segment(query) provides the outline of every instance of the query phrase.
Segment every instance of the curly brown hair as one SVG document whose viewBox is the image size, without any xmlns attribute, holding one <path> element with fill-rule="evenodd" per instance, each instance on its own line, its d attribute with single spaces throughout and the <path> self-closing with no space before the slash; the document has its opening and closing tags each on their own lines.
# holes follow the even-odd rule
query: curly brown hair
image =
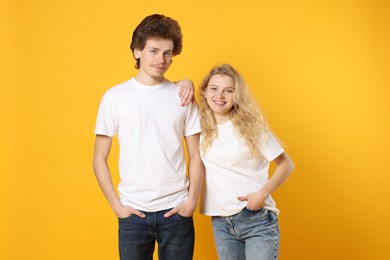
<svg viewBox="0 0 390 260">
<path fill-rule="evenodd" d="M 154 14 L 144 18 L 134 31 L 132 37 L 132 41 L 130 45 L 130 48 L 134 56 L 134 50 L 137 49 L 143 50 L 145 46 L 147 40 L 154 37 L 158 38 L 171 39 L 173 42 L 173 46 L 174 46 L 172 54 L 175 56 L 180 54 L 182 50 L 182 38 L 181 28 L 177 21 L 169 17 L 159 14 Z M 136 60 L 135 68 L 138 69 L 140 68 L 140 60 L 134 57 Z"/>
</svg>

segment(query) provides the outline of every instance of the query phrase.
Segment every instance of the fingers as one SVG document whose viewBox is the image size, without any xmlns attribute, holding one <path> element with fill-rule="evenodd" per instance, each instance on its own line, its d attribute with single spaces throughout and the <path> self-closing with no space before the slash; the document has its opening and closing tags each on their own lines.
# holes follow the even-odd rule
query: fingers
<svg viewBox="0 0 390 260">
<path fill-rule="evenodd" d="M 191 91 L 190 92 L 183 94 L 181 100 L 181 104 L 182 106 L 186 106 L 193 102 L 194 98 L 194 93 L 195 92 Z"/>
<path fill-rule="evenodd" d="M 181 89 L 179 95 L 181 99 L 187 99 L 190 94 L 191 90 L 189 89 Z"/>
<path fill-rule="evenodd" d="M 175 83 L 180 86 L 179 93 L 178 93 L 181 100 L 181 106 L 186 106 L 192 102 L 193 101 L 194 91 L 194 85 L 192 81 L 188 80 L 182 80 L 175 82 Z"/>
<path fill-rule="evenodd" d="M 178 212 L 178 209 L 177 208 L 173 208 L 173 209 L 164 214 L 165 219 L 166 218 L 170 217 Z"/>
<path fill-rule="evenodd" d="M 141 218 L 145 218 L 145 216 L 142 212 L 135 209 L 129 206 L 124 206 L 122 205 L 116 213 L 115 211 L 115 213 L 118 218 L 126 218 L 134 214 L 135 215 Z"/>
<path fill-rule="evenodd" d="M 236 198 L 240 201 L 247 201 L 248 199 L 248 197 L 246 196 L 240 196 Z"/>
<path fill-rule="evenodd" d="M 179 96 L 181 99 L 185 99 L 188 95 L 188 94 L 190 91 L 190 89 L 186 88 L 180 88 L 179 92 Z"/>
<path fill-rule="evenodd" d="M 187 90 L 184 91 L 182 88 L 179 93 L 179 96 L 181 100 L 181 106 L 185 106 L 185 105 L 187 101 L 187 97 L 188 93 L 187 95 Z"/>
<path fill-rule="evenodd" d="M 141 218 L 145 218 L 145 215 L 141 212 L 135 209 L 134 208 L 132 214 L 134 214 Z"/>
<path fill-rule="evenodd" d="M 186 106 L 192 101 L 187 97 L 189 96 L 184 96 L 186 97 L 181 98 L 181 106 Z"/>
<path fill-rule="evenodd" d="M 247 205 L 247 209 L 252 210 L 257 210 L 262 209 L 264 205 L 260 204 L 259 205 L 255 204 L 252 205 L 248 203 Z"/>
<path fill-rule="evenodd" d="M 193 91 L 194 93 L 193 89 L 183 88 L 181 88 L 179 92 L 179 97 L 182 99 L 187 99 L 192 96 L 193 96 Z"/>
<path fill-rule="evenodd" d="M 194 98 L 194 93 L 195 92 L 191 91 L 188 96 L 186 102 L 185 106 L 186 104 L 186 106 L 193 102 Z"/>
<path fill-rule="evenodd" d="M 182 99 L 181 104 L 182 106 L 186 106 L 191 103 L 191 99 L 187 99 L 189 98 L 185 99 Z"/>
</svg>

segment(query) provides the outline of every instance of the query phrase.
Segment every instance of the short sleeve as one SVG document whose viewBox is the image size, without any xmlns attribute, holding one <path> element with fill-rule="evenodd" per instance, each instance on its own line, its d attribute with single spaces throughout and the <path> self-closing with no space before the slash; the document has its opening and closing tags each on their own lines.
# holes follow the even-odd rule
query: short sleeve
<svg viewBox="0 0 390 260">
<path fill-rule="evenodd" d="M 100 105 L 98 112 L 95 129 L 94 133 L 97 135 L 104 135 L 112 137 L 116 134 L 117 130 L 117 126 L 115 118 L 115 104 L 114 104 L 112 96 L 108 90 L 103 96 Z"/>
<path fill-rule="evenodd" d="M 184 132 L 183 135 L 186 136 L 190 136 L 201 132 L 200 121 L 197 103 L 194 101 L 192 104 L 188 105 L 188 113 L 185 122 Z"/>
<path fill-rule="evenodd" d="M 268 161 L 272 161 L 275 159 L 285 151 L 272 133 L 269 133 L 268 135 L 268 139 L 260 145 L 260 150 L 262 154 Z"/>
</svg>

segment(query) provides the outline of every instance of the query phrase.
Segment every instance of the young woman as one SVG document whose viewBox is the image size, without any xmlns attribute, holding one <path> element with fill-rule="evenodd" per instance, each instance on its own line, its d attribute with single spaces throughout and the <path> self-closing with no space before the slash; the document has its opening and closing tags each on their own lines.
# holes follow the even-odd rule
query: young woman
<svg viewBox="0 0 390 260">
<path fill-rule="evenodd" d="M 294 164 L 270 130 L 261 112 L 242 77 L 231 65 L 225 64 L 213 68 L 207 75 L 200 86 L 199 95 L 199 107 L 202 127 L 200 150 L 206 172 L 201 199 L 200 210 L 202 214 L 212 216 L 212 223 L 215 241 L 219 259 L 223 260 L 252 259 L 278 259 L 279 241 L 278 210 L 271 195 L 287 178 L 294 168 Z M 271 161 L 275 162 L 277 166 L 270 179 L 268 174 L 269 166 Z"/>
</svg>

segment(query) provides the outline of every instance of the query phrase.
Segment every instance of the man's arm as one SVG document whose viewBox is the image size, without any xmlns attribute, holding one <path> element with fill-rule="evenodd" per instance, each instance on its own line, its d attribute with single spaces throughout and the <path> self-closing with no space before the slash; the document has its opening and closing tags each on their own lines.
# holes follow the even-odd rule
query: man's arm
<svg viewBox="0 0 390 260">
<path fill-rule="evenodd" d="M 113 185 L 111 176 L 109 168 L 107 161 L 110 151 L 112 142 L 112 138 L 107 136 L 101 135 L 96 135 L 95 146 L 93 158 L 93 167 L 95 174 L 97 180 L 101 189 L 109 203 L 115 214 L 119 218 L 125 218 L 133 214 L 135 214 L 140 217 L 144 217 L 143 213 L 139 211 L 127 206 L 123 206 L 120 201 L 116 194 L 115 189 Z"/>
<path fill-rule="evenodd" d="M 194 134 L 196 135 L 189 136 L 185 138 L 186 142 L 187 150 L 189 158 L 189 179 L 190 183 L 189 190 L 189 197 L 188 201 L 194 204 L 194 211 L 195 211 L 198 201 L 199 196 L 203 182 L 204 174 L 204 167 L 200 157 L 199 146 L 199 134 Z"/>
<path fill-rule="evenodd" d="M 199 134 L 189 136 L 185 137 L 187 149 L 189 160 L 189 195 L 188 200 L 180 204 L 170 211 L 165 214 L 164 217 L 169 217 L 177 213 L 182 216 L 192 216 L 197 206 L 199 196 L 203 182 L 204 174 L 204 168 L 200 157 L 199 148 Z"/>
</svg>

